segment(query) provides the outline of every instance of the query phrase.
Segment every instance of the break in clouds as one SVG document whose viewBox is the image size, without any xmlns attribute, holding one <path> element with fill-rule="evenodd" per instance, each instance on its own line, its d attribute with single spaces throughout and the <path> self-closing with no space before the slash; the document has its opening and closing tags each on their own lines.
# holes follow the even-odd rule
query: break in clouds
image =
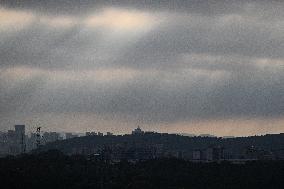
<svg viewBox="0 0 284 189">
<path fill-rule="evenodd" d="M 220 0 L 210 1 L 126 1 L 56 0 L 43 1 L 27 0 L 0 0 L 0 128 L 7 129 L 14 120 L 30 122 L 35 118 L 41 124 L 59 129 L 70 129 L 77 132 L 87 128 L 94 129 L 104 127 L 118 131 L 126 131 L 138 124 L 146 125 L 150 129 L 158 125 L 161 130 L 169 124 L 178 126 L 182 121 L 184 129 L 192 126 L 186 122 L 216 120 L 240 120 L 253 119 L 260 120 L 283 119 L 284 111 L 284 3 L 280 1 L 224 1 Z M 259 128 L 254 126 L 254 134 L 259 133 Z M 111 126 L 105 123 L 105 119 L 113 122 Z M 228 134 L 236 134 L 233 127 Z M 72 125 L 72 119 L 80 122 Z M 273 127 L 265 132 L 274 132 Z M 208 132 L 212 132 L 208 124 Z M 52 115 L 58 118 L 53 119 Z"/>
</svg>

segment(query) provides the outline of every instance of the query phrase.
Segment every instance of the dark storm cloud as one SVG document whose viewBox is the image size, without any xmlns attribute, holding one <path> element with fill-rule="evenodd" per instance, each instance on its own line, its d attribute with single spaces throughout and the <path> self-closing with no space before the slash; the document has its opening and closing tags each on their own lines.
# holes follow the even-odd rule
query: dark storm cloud
<svg viewBox="0 0 284 189">
<path fill-rule="evenodd" d="M 280 1 L 157 1 L 70 1 L 59 0 L 41 1 L 30 0 L 15 1 L 1 1 L 1 6 L 15 10 L 28 10 L 37 16 L 59 16 L 63 14 L 83 19 L 94 13 L 94 9 L 101 11 L 109 7 L 136 8 L 156 16 L 154 20 L 163 20 L 145 33 L 133 32 L 112 35 L 109 28 L 98 27 L 88 28 L 82 20 L 68 27 L 51 27 L 35 19 L 27 26 L 14 32 L 0 32 L 0 114 L 27 113 L 93 113 L 97 115 L 116 115 L 123 118 L 128 116 L 152 122 L 165 122 L 186 121 L 192 119 L 255 117 L 279 117 L 284 115 L 284 56 L 283 12 L 284 4 Z M 84 76 L 85 71 L 99 71 L 107 69 L 107 78 L 94 74 L 89 78 Z M 116 69 L 126 70 L 118 77 L 108 80 Z M 124 78 L 130 72 L 130 77 Z"/>
</svg>

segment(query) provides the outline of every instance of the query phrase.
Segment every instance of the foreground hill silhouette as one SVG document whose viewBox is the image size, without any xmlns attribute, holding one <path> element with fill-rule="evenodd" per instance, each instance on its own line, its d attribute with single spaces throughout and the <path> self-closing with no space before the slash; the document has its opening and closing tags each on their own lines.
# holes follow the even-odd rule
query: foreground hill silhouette
<svg viewBox="0 0 284 189">
<path fill-rule="evenodd" d="M 91 188 L 106 189 L 156 189 L 160 188 L 167 189 L 179 189 L 183 188 L 204 189 L 263 189 L 271 188 L 274 189 L 284 189 L 284 161 L 262 161 L 248 162 L 245 164 L 232 164 L 227 162 L 217 163 L 194 163 L 178 159 L 160 159 L 138 162 L 134 164 L 124 161 L 113 164 L 93 159 L 87 159 L 83 156 L 74 155 L 72 156 L 67 156 L 58 151 L 54 150 L 43 153 L 13 157 L 0 158 L 0 173 L 1 187 L 13 189 L 24 188 L 35 189 L 55 188 L 78 189 L 87 189 Z"/>
</svg>

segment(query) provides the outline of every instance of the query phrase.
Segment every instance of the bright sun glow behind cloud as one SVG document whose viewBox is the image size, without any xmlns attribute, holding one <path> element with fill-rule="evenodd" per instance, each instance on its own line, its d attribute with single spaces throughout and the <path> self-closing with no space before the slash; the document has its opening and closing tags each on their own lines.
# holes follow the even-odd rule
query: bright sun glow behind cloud
<svg viewBox="0 0 284 189">
<path fill-rule="evenodd" d="M 34 18 L 34 16 L 32 13 L 23 11 L 18 11 L 6 9 L 0 7 L 0 30 L 10 29 L 15 30 L 20 29 L 26 26 L 32 22 Z"/>
<path fill-rule="evenodd" d="M 138 10 L 134 10 L 115 8 L 107 8 L 97 12 L 94 12 L 85 17 L 77 16 L 77 17 L 65 15 L 43 15 L 31 12 L 23 11 L 18 11 L 10 9 L 0 7 L 0 26 L 1 30 L 12 30 L 17 31 L 22 29 L 33 23 L 39 23 L 52 28 L 62 28 L 71 27 L 77 25 L 85 26 L 88 29 L 94 30 L 95 29 L 103 29 L 116 34 L 139 33 L 147 32 L 151 30 L 154 26 L 161 22 L 161 17 L 147 12 L 143 12 Z"/>
<path fill-rule="evenodd" d="M 39 18 L 41 23 L 49 26 L 54 28 L 71 27 L 77 24 L 78 22 L 79 21 L 75 18 L 66 16 L 59 16 L 55 17 L 49 16 L 43 16 Z"/>
<path fill-rule="evenodd" d="M 100 27 L 112 30 L 112 31 L 121 32 L 132 32 L 147 31 L 151 29 L 157 22 L 157 18 L 147 13 L 133 10 L 122 9 L 108 8 L 109 9 L 104 9 L 101 13 L 92 15 L 88 17 L 85 21 L 86 26 L 90 27 L 91 28 L 95 28 Z"/>
</svg>

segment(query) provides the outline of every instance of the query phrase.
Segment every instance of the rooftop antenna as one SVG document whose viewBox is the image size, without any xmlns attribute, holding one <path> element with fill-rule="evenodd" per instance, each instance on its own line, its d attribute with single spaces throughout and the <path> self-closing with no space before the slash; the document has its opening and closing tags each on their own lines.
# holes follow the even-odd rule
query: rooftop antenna
<svg viewBox="0 0 284 189">
<path fill-rule="evenodd" d="M 36 138 L 37 136 L 36 143 L 38 149 L 40 147 L 41 139 L 41 127 L 37 127 L 36 132 Z"/>
</svg>

